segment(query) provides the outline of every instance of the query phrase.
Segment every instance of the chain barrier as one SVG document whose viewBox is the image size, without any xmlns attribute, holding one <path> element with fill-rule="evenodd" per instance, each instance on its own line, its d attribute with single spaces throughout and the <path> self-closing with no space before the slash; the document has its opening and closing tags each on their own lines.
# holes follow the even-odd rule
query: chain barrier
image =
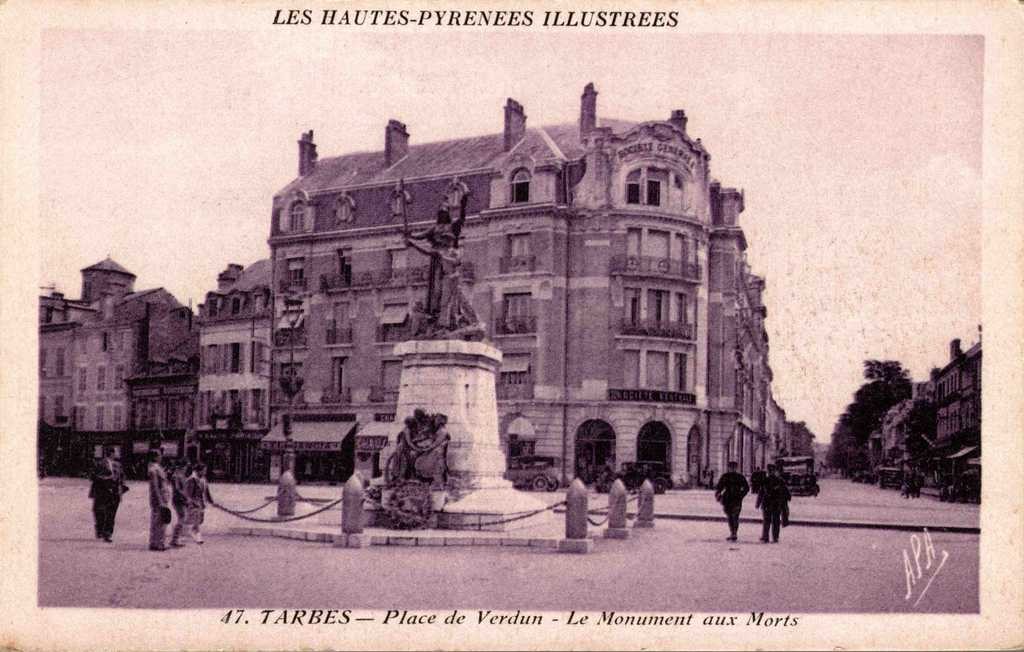
<svg viewBox="0 0 1024 652">
<path fill-rule="evenodd" d="M 262 523 L 280 523 L 291 522 L 305 519 L 330 509 L 341 503 L 343 499 L 339 498 L 314 511 L 298 516 L 268 519 L 257 518 L 245 515 L 245 512 L 237 512 L 222 506 L 215 503 L 210 503 L 215 507 L 225 512 L 233 515 L 244 520 Z"/>
<path fill-rule="evenodd" d="M 547 511 L 552 511 L 557 508 L 566 504 L 564 500 L 540 509 L 527 511 L 513 512 L 508 516 L 499 520 L 487 521 L 473 524 L 474 527 L 464 529 L 468 530 L 477 529 L 487 526 L 500 525 L 527 519 Z M 396 511 L 388 507 L 379 501 L 365 496 L 364 501 L 381 510 L 389 514 Z"/>
<path fill-rule="evenodd" d="M 260 510 L 277 501 L 276 498 L 272 498 L 261 505 L 251 509 L 245 510 L 232 510 L 223 506 L 212 503 L 223 510 L 236 515 L 241 515 L 250 514 Z"/>
</svg>

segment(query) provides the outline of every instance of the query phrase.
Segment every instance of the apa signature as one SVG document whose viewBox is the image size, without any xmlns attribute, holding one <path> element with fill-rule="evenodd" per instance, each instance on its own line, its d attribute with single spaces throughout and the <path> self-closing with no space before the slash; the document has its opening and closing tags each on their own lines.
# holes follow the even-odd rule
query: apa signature
<svg viewBox="0 0 1024 652">
<path fill-rule="evenodd" d="M 942 549 L 938 555 L 928 530 L 924 528 L 920 537 L 917 533 L 910 535 L 910 549 L 904 548 L 902 552 L 902 560 L 906 586 L 905 601 L 910 601 L 917 592 L 917 598 L 913 604 L 914 608 L 919 604 L 927 592 L 933 581 L 942 569 L 949 557 L 948 551 Z M 924 578 L 926 571 L 930 574 L 919 592 L 915 590 L 917 586 Z"/>
</svg>

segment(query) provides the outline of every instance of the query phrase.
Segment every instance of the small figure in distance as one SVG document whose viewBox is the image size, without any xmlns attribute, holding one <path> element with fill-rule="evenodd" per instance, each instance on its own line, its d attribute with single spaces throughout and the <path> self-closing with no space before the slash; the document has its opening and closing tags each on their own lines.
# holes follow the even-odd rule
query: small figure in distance
<svg viewBox="0 0 1024 652">
<path fill-rule="evenodd" d="M 728 464 L 728 471 L 721 475 L 715 488 L 715 498 L 720 502 L 727 517 L 730 532 L 729 541 L 737 541 L 741 510 L 744 497 L 748 494 L 750 489 L 746 478 L 738 472 L 738 463 L 731 460 Z"/>
</svg>

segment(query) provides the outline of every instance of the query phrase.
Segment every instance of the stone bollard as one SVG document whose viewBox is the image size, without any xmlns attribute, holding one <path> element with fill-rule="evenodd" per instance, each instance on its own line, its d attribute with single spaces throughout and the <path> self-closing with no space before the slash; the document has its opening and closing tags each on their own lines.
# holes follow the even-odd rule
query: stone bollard
<svg viewBox="0 0 1024 652">
<path fill-rule="evenodd" d="M 559 540 L 557 549 L 561 552 L 587 553 L 592 550 L 593 542 L 588 536 L 588 494 L 585 486 L 580 479 L 576 478 L 571 482 L 566 495 L 566 534 L 564 539 Z"/>
<path fill-rule="evenodd" d="M 334 543 L 335 547 L 346 547 L 361 548 L 369 545 L 369 537 L 363 533 L 364 521 L 364 503 L 365 493 L 362 479 L 359 473 L 353 473 L 349 480 L 345 483 L 342 493 L 342 530 L 341 535 L 335 537 Z"/>
<path fill-rule="evenodd" d="M 290 470 L 285 470 L 279 477 L 277 493 L 277 517 L 290 517 L 295 515 L 295 506 L 297 499 L 297 491 L 295 478 L 293 474 Z"/>
<path fill-rule="evenodd" d="M 654 528 L 654 490 L 653 486 L 649 480 L 645 480 L 639 490 L 638 513 L 634 527 L 643 528 Z"/>
<path fill-rule="evenodd" d="M 604 533 L 605 538 L 624 539 L 629 537 L 626 520 L 627 500 L 627 490 L 621 479 L 616 479 L 609 490 L 608 503 L 608 526 Z"/>
</svg>

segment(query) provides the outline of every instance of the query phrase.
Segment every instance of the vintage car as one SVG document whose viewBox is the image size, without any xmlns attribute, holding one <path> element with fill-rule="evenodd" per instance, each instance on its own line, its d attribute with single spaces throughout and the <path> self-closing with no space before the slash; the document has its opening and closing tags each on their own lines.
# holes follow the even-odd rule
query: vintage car
<svg viewBox="0 0 1024 652">
<path fill-rule="evenodd" d="M 620 471 L 613 477 L 608 474 L 602 475 L 595 483 L 595 489 L 601 493 L 607 493 L 610 489 L 612 482 L 616 479 L 621 479 L 628 490 L 633 491 L 638 490 L 645 480 L 650 480 L 656 494 L 662 494 L 673 487 L 673 482 L 670 473 L 661 462 L 642 461 L 640 462 L 624 462 L 621 466 Z"/>
<path fill-rule="evenodd" d="M 878 483 L 880 488 L 901 488 L 903 480 L 903 473 L 901 469 L 897 467 L 880 467 L 875 471 L 878 478 Z"/>
<path fill-rule="evenodd" d="M 776 462 L 779 467 L 781 475 L 792 495 L 807 495 L 816 497 L 820 492 L 820 488 L 817 482 L 817 476 L 814 470 L 814 458 L 810 456 L 779 457 Z"/>
<path fill-rule="evenodd" d="M 540 491 L 556 491 L 560 485 L 560 459 L 555 457 L 535 456 L 523 456 L 509 459 L 505 478 L 511 481 L 516 488 Z"/>
</svg>

